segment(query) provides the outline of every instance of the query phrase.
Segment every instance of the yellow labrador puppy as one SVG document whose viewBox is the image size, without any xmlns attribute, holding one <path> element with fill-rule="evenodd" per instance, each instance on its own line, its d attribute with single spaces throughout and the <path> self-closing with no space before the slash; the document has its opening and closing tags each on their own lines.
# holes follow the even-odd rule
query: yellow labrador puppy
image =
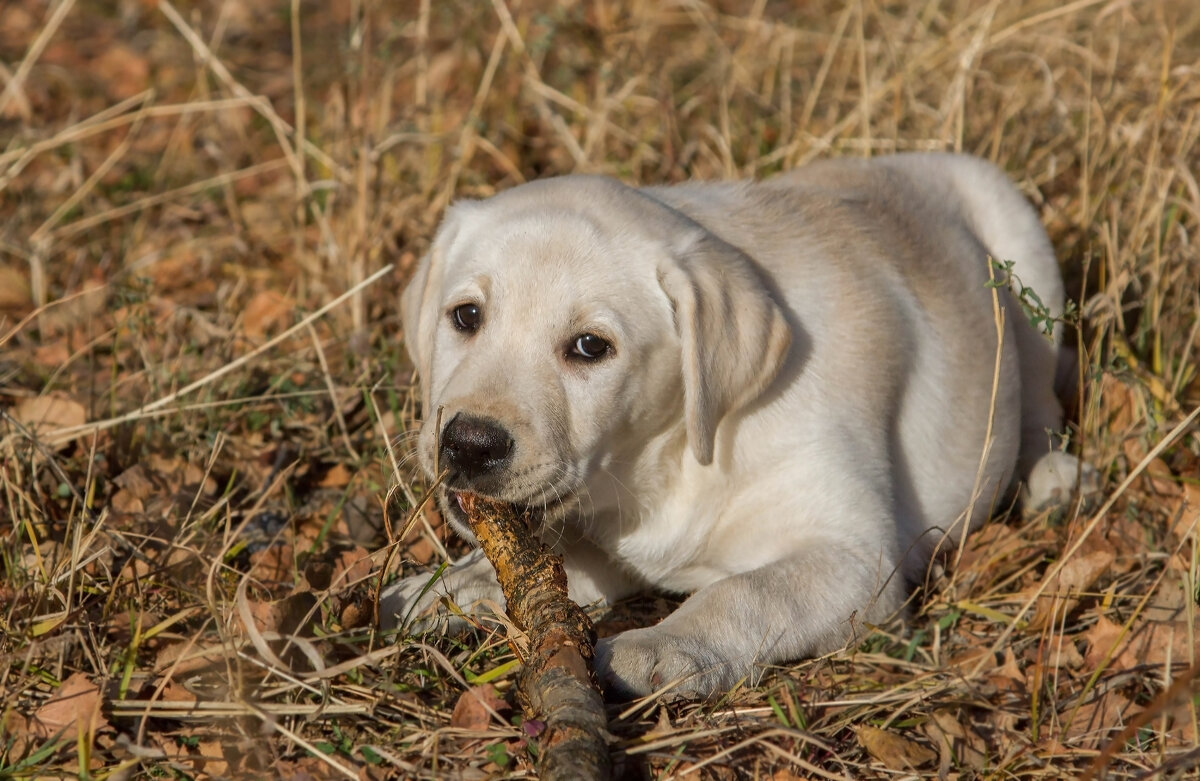
<svg viewBox="0 0 1200 781">
<path fill-rule="evenodd" d="M 611 601 L 648 587 L 691 595 L 657 626 L 624 632 L 600 642 L 597 668 L 610 690 L 638 696 L 668 685 L 690 696 L 720 693 L 768 665 L 835 649 L 900 608 L 910 582 L 921 577 L 935 549 L 983 522 L 1016 478 L 1025 481 L 1027 507 L 1064 501 L 1074 488 L 1080 463 L 1055 448 L 1063 416 L 1054 389 L 1060 335 L 1035 329 L 1010 289 L 1000 288 L 996 313 L 987 258 L 1012 261 L 1012 287 L 1033 289 L 1052 317 L 1062 313 L 1063 290 L 1053 251 L 1031 207 L 999 170 L 975 157 L 929 154 L 818 163 L 763 182 L 702 183 L 636 189 L 604 177 L 568 176 L 523 185 L 486 200 L 454 204 L 401 300 L 407 346 L 419 371 L 425 415 L 416 450 L 425 471 L 450 470 L 437 501 L 460 533 L 470 537 L 457 496 L 472 491 L 536 510 L 545 536 L 564 556 L 572 597 L 579 603 Z M 449 568 L 429 590 L 427 576 L 402 580 L 382 600 L 388 627 L 422 613 L 445 593 L 463 607 L 503 601 L 489 563 L 477 551 Z"/>
</svg>

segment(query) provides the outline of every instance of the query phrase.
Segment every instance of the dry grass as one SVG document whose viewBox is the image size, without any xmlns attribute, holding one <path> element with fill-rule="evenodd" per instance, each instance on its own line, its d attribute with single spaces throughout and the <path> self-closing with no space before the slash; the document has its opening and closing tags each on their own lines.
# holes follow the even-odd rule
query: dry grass
<svg viewBox="0 0 1200 781">
<path fill-rule="evenodd" d="M 1105 476 L 1106 503 L 1062 518 L 997 518 L 922 595 L 914 622 L 881 627 L 853 650 L 779 669 L 760 686 L 709 704 L 640 703 L 612 714 L 621 766 L 636 777 L 1076 777 L 1096 767 L 1109 778 L 1188 777 L 1200 759 L 1195 673 L 1200 437 L 1197 433 L 1200 192 L 1200 5 L 1188 0 L 948 0 L 938 3 L 776 2 L 473 0 L 264 4 L 10 0 L 0 14 L 0 694 L 0 776 L 395 777 L 530 775 L 536 742 L 494 697 L 480 718 L 450 712 L 465 687 L 491 681 L 503 696 L 513 681 L 512 651 L 495 635 L 396 643 L 369 630 L 371 586 L 443 555 L 435 528 L 388 546 L 422 489 L 411 481 L 405 442 L 388 447 L 415 414 L 395 309 L 398 290 L 450 198 L 485 195 L 530 178 L 575 170 L 606 172 L 636 182 L 768 175 L 818 157 L 951 148 L 988 156 L 1013 174 L 1043 214 L 1081 308 L 1083 365 L 1076 443 Z M 644 617 L 658 607 L 646 600 L 627 609 Z"/>
</svg>

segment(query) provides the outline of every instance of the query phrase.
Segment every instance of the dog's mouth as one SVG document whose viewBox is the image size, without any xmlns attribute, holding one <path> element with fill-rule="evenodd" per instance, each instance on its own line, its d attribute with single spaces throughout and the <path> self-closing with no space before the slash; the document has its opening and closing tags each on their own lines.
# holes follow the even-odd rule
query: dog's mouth
<svg viewBox="0 0 1200 781">
<path fill-rule="evenodd" d="M 535 527 L 540 527 L 549 522 L 559 520 L 575 502 L 573 494 L 568 494 L 556 497 L 549 497 L 537 502 L 509 502 L 497 497 L 487 497 L 493 500 L 508 503 L 518 514 L 528 514 L 533 520 Z M 461 491 L 450 488 L 442 487 L 443 496 L 442 507 L 450 515 L 450 519 L 465 528 L 469 528 L 468 513 L 464 505 L 464 499 L 471 493 L 487 496 L 478 492 Z"/>
</svg>

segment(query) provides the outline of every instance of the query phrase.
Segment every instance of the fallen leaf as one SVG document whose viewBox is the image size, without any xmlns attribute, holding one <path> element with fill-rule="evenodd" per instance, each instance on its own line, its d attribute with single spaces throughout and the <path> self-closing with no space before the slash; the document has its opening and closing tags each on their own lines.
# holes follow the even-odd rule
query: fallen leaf
<svg viewBox="0 0 1200 781">
<path fill-rule="evenodd" d="M 404 551 L 404 556 L 418 564 L 428 564 L 433 561 L 440 551 L 431 538 L 430 533 L 422 523 L 417 523 L 404 542 L 405 546 Z M 422 513 L 433 535 L 445 537 L 445 523 L 439 511 L 431 506 L 427 506 Z"/>
<path fill-rule="evenodd" d="M 1166 712 L 1171 725 L 1168 732 L 1174 744 L 1181 747 L 1194 747 L 1200 739 L 1200 734 L 1197 730 L 1196 723 L 1193 718 L 1193 706 L 1191 702 L 1182 702 L 1174 705 Z"/>
<path fill-rule="evenodd" d="M 224 663 L 228 659 L 227 649 L 219 645 L 203 647 L 183 641 L 166 644 L 158 651 L 153 669 L 157 674 L 170 669 L 173 676 L 182 677 Z"/>
<path fill-rule="evenodd" d="M 34 304 L 26 275 L 14 268 L 4 265 L 0 265 L 0 314 L 6 314 L 14 318 L 22 317 L 32 310 Z"/>
<path fill-rule="evenodd" d="M 1183 493 L 1175 505 L 1176 509 L 1171 515 L 1172 521 L 1169 531 L 1177 537 L 1182 538 L 1195 533 L 1200 524 L 1200 484 L 1190 483 L 1183 484 Z"/>
<path fill-rule="evenodd" d="M 306 629 L 318 614 L 314 609 L 317 600 L 316 595 L 307 591 L 302 591 L 273 602 L 265 602 L 250 600 L 250 611 L 257 629 L 262 632 L 274 632 L 281 635 L 302 634 L 311 634 Z"/>
<path fill-rule="evenodd" d="M 858 741 L 871 756 L 891 770 L 915 770 L 936 760 L 938 754 L 926 746 L 887 730 L 864 724 L 855 731 Z"/>
<path fill-rule="evenodd" d="M 782 768 L 775 771 L 770 778 L 770 781 L 803 781 L 808 777 L 799 775 L 787 768 Z"/>
<path fill-rule="evenodd" d="M 335 592 L 342 590 L 356 583 L 369 575 L 373 566 L 371 555 L 365 548 L 357 546 L 342 552 L 334 563 L 330 586 Z"/>
<path fill-rule="evenodd" d="M 181 702 L 188 703 L 197 701 L 197 697 L 175 678 L 171 678 L 163 688 L 160 694 L 159 699 L 165 702 Z"/>
<path fill-rule="evenodd" d="M 70 358 L 71 353 L 68 346 L 66 337 L 59 337 L 46 342 L 35 347 L 32 352 L 34 362 L 43 367 L 56 369 L 65 365 Z"/>
<path fill-rule="evenodd" d="M 225 759 L 224 746 L 222 742 L 215 740 L 201 740 L 196 747 L 196 753 L 190 756 L 189 760 L 195 763 L 196 769 L 202 771 L 210 778 L 220 778 L 228 775 L 228 764 Z M 200 730 L 196 730 L 197 734 L 205 734 Z"/>
<path fill-rule="evenodd" d="M 1059 739 L 1075 748 L 1098 748 L 1125 726 L 1129 719 L 1141 711 L 1141 707 L 1133 703 L 1126 697 L 1116 690 L 1110 690 L 1100 694 L 1094 699 L 1079 706 L 1065 708 L 1058 716 L 1066 729 Z"/>
<path fill-rule="evenodd" d="M 347 469 L 345 465 L 339 463 L 330 468 L 321 479 L 318 484 L 320 487 L 331 488 L 343 487 L 348 485 L 353 476 L 351 472 Z"/>
<path fill-rule="evenodd" d="M 256 293 L 245 306 L 242 317 L 242 327 L 246 336 L 255 342 L 262 341 L 268 332 L 287 320 L 295 308 L 295 302 L 283 294 L 269 290 Z"/>
<path fill-rule="evenodd" d="M 494 686 L 490 684 L 470 687 L 460 695 L 456 703 L 450 719 L 451 726 L 466 730 L 479 731 L 485 730 L 491 722 L 492 712 L 503 713 L 511 707 L 498 694 Z"/>
<path fill-rule="evenodd" d="M 1185 620 L 1168 621 L 1137 621 L 1130 628 L 1129 632 L 1122 637 L 1122 627 L 1103 616 L 1099 616 L 1096 623 L 1083 636 L 1089 641 L 1089 648 L 1085 656 L 1085 663 L 1090 670 L 1096 669 L 1111 655 L 1108 667 L 1114 670 L 1129 670 L 1146 665 L 1160 666 L 1168 663 L 1190 665 L 1194 663 L 1197 655 L 1189 640 L 1190 634 Z"/>
<path fill-rule="evenodd" d="M 11 411 L 12 418 L 36 434 L 43 436 L 61 430 L 82 426 L 87 420 L 86 411 L 82 404 L 63 394 L 48 394 L 22 400 Z"/>
<path fill-rule="evenodd" d="M 1182 619 L 1170 622 L 1148 621 L 1139 626 L 1135 624 L 1128 646 L 1118 659 L 1118 663 L 1125 669 L 1131 669 L 1140 665 L 1163 666 L 1169 663 L 1193 667 L 1196 661 L 1196 653 L 1189 640 L 1190 635 L 1186 620 Z"/>
<path fill-rule="evenodd" d="M 334 777 L 330 774 L 328 766 L 313 756 L 308 756 L 289 760 L 282 760 L 273 764 L 272 771 L 272 776 L 282 781 L 314 781 Z"/>
<path fill-rule="evenodd" d="M 143 513 L 145 509 L 142 499 L 131 492 L 127 490 L 119 490 L 113 496 L 110 503 L 113 510 L 120 513 L 129 514 L 136 514 Z"/>
<path fill-rule="evenodd" d="M 71 734 L 89 735 L 109 725 L 100 711 L 101 696 L 99 687 L 84 673 L 74 673 L 62 682 L 55 694 L 36 711 L 32 726 L 39 731 L 39 737 L 48 737 L 77 726 L 77 732 Z"/>
<path fill-rule="evenodd" d="M 269 584 L 290 582 L 294 580 L 295 551 L 292 545 L 285 544 L 273 544 L 249 554 L 250 567 L 248 576 L 263 583 Z"/>
<path fill-rule="evenodd" d="M 118 487 L 130 491 L 133 496 L 144 499 L 152 494 L 156 490 L 153 482 L 142 464 L 137 464 L 125 470 L 112 480 Z"/>
<path fill-rule="evenodd" d="M 149 66 L 146 59 L 127 45 L 117 41 L 112 41 L 105 46 L 103 51 L 92 64 L 92 72 L 104 85 L 110 96 L 116 100 L 125 100 L 145 90 L 149 83 Z"/>
<path fill-rule="evenodd" d="M 1011 646 L 1005 646 L 1003 663 L 990 672 L 987 677 L 989 681 L 1000 690 L 1021 691 L 1025 689 L 1027 685 L 1026 677 L 1019 665 Z"/>
<path fill-rule="evenodd" d="M 1031 626 L 1035 628 L 1043 627 L 1068 615 L 1078 607 L 1081 593 L 1088 591 L 1102 575 L 1111 570 L 1116 558 L 1111 546 L 1105 545 L 1089 552 L 1077 554 L 1068 559 L 1044 591 L 1045 598 L 1039 601 Z"/>
<path fill-rule="evenodd" d="M 38 322 L 42 337 L 68 333 L 77 327 L 86 328 L 93 325 L 107 311 L 109 288 L 104 282 L 94 279 L 83 280 L 78 292 L 66 296 L 39 315 Z"/>
<path fill-rule="evenodd" d="M 1095 671 L 1108 656 L 1116 657 L 1119 644 L 1127 640 L 1122 634 L 1123 630 L 1122 626 L 1117 624 L 1101 614 L 1097 616 L 1096 622 L 1081 636 L 1088 642 L 1088 649 L 1084 657 L 1084 662 L 1087 669 Z"/>
<path fill-rule="evenodd" d="M 366 626 L 372 615 L 371 606 L 360 601 L 350 601 L 342 609 L 340 616 L 340 623 L 344 629 L 351 629 Z"/>
<path fill-rule="evenodd" d="M 966 765 L 980 772 L 987 766 L 986 744 L 981 736 L 961 720 L 958 714 L 948 709 L 943 709 L 933 713 L 933 718 L 924 725 L 925 732 L 940 748 L 942 752 L 952 758 L 952 764 Z"/>
<path fill-rule="evenodd" d="M 1134 424 L 1137 413 L 1142 407 L 1138 402 L 1138 396 L 1131 387 L 1113 374 L 1105 372 L 1100 378 L 1099 389 L 1092 394 L 1099 402 L 1101 417 L 1108 420 L 1103 430 L 1116 431 L 1126 431 Z"/>
<path fill-rule="evenodd" d="M 4 15 L 0 19 L 0 35 L 15 43 L 20 42 L 24 44 L 26 40 L 38 26 L 38 21 L 31 11 L 24 8 L 18 3 L 13 3 L 6 6 Z"/>
</svg>

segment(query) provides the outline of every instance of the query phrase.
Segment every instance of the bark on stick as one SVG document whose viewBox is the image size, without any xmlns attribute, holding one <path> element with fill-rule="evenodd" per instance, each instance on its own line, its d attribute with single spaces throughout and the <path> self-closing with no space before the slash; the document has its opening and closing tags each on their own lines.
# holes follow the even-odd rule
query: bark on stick
<svg viewBox="0 0 1200 781">
<path fill-rule="evenodd" d="M 612 773 L 604 704 L 591 667 L 595 638 L 594 628 L 584 611 L 567 597 L 567 581 L 561 559 L 538 540 L 528 516 L 516 513 L 510 506 L 473 495 L 461 497 L 472 530 L 497 573 L 511 620 L 529 636 L 529 649 L 517 687 L 527 702 L 526 711 L 547 724 L 540 741 L 539 773 L 543 779 L 608 779 Z"/>
</svg>

